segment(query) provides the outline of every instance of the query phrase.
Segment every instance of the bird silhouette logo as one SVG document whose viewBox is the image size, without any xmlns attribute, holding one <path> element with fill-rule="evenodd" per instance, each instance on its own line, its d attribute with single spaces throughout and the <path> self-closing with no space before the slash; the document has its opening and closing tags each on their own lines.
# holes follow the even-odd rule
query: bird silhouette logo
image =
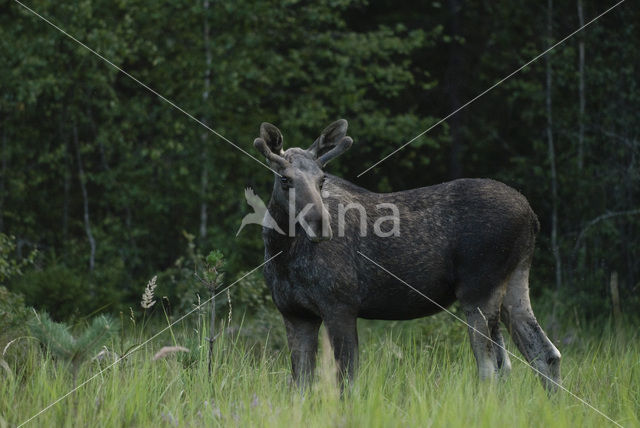
<svg viewBox="0 0 640 428">
<path fill-rule="evenodd" d="M 236 238 L 243 228 L 248 224 L 257 224 L 267 228 L 276 230 L 279 233 L 284 235 L 284 232 L 280 228 L 268 211 L 266 206 L 260 197 L 255 194 L 251 187 L 245 188 L 245 198 L 248 204 L 253 208 L 254 212 L 246 215 L 242 220 L 240 227 L 236 235 Z"/>
</svg>

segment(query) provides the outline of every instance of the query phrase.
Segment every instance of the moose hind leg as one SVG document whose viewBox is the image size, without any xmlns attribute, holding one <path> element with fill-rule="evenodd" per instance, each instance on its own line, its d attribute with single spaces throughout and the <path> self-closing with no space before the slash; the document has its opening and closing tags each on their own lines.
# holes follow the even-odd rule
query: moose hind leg
<svg viewBox="0 0 640 428">
<path fill-rule="evenodd" d="M 486 288 L 479 286 L 469 287 L 462 283 L 455 294 L 460 301 L 467 320 L 470 343 L 477 363 L 479 379 L 484 380 L 496 378 L 500 368 L 510 366 L 510 362 L 506 353 L 500 352 L 505 349 L 499 327 L 500 309 L 506 286 L 506 281 L 496 287 L 492 287 L 487 284 Z M 482 297 L 475 293 L 469 293 L 483 288 L 489 291 L 488 295 Z"/>
<path fill-rule="evenodd" d="M 294 382 L 299 386 L 303 387 L 307 385 L 312 381 L 315 369 L 316 358 L 318 342 L 318 333 L 321 322 L 320 318 L 304 318 L 284 316 L 284 320 L 287 334 L 287 338 L 291 354 L 292 373 Z"/>
<path fill-rule="evenodd" d="M 486 305 L 479 306 L 477 305 L 462 305 L 466 316 L 471 347 L 476 360 L 478 370 L 478 374 L 481 380 L 489 380 L 495 378 L 498 368 L 497 358 L 491 337 L 491 330 L 489 326 L 489 318 L 492 314 L 488 313 Z"/>
<path fill-rule="evenodd" d="M 541 378 L 543 384 L 548 391 L 555 391 L 560 382 L 560 366 L 561 354 L 548 338 L 538 323 L 531 307 L 528 288 L 529 266 L 528 261 L 522 263 L 514 272 L 509 281 L 502 307 L 502 319 L 516 345 L 525 358 L 537 371 Z"/>
<path fill-rule="evenodd" d="M 491 338 L 493 341 L 493 345 L 495 353 L 496 353 L 498 370 L 501 375 L 505 376 L 509 374 L 511 370 L 511 362 L 507 351 L 505 345 L 503 336 L 501 332 L 499 323 L 497 322 L 491 327 Z"/>
</svg>

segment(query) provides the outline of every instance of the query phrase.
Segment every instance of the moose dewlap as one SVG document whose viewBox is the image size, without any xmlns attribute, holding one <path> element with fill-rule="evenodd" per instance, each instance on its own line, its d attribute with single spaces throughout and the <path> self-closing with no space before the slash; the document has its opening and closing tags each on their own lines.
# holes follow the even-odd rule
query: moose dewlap
<svg viewBox="0 0 640 428">
<path fill-rule="evenodd" d="M 536 320 L 529 300 L 528 277 L 539 223 L 525 197 L 505 184 L 487 179 L 463 179 L 432 186 L 385 194 L 371 192 L 323 171 L 327 163 L 350 148 L 354 140 L 347 136 L 347 120 L 338 120 L 326 128 L 307 150 L 295 147 L 283 151 L 283 135 L 274 125 L 263 123 L 254 145 L 266 158 L 276 174 L 268 212 L 279 227 L 264 227 L 265 260 L 281 253 L 264 267 L 264 274 L 276 305 L 284 318 L 291 355 L 293 377 L 299 383 L 305 383 L 313 377 L 319 327 L 324 321 L 343 380 L 353 378 L 357 364 L 357 318 L 404 320 L 432 315 L 459 299 L 467 320 L 471 345 L 482 379 L 493 378 L 501 372 L 508 372 L 511 366 L 499 325 L 502 321 L 522 354 L 540 375 L 545 387 L 553 391 L 560 381 L 560 353 L 547 337 Z M 384 267 L 377 266 L 372 260 L 380 262 Z"/>
</svg>

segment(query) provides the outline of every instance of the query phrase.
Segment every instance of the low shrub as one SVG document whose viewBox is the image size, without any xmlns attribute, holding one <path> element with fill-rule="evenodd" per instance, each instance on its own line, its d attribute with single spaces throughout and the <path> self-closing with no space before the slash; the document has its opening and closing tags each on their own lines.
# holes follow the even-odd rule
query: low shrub
<svg viewBox="0 0 640 428">
<path fill-rule="evenodd" d="M 10 283 L 10 289 L 23 295 L 27 305 L 32 306 L 41 311 L 46 311 L 56 320 L 66 320 L 89 315 L 102 310 L 114 311 L 120 308 L 126 279 L 121 270 L 116 266 L 107 270 L 102 270 L 91 273 L 76 270 L 52 261 L 49 265 L 43 268 L 30 270 Z"/>
<path fill-rule="evenodd" d="M 25 304 L 23 296 L 13 293 L 3 286 L 0 286 L 0 360 L 4 360 L 8 362 L 11 367 L 15 366 L 16 360 L 27 353 L 27 349 L 29 345 L 25 338 L 28 334 L 26 324 L 32 313 Z"/>
</svg>

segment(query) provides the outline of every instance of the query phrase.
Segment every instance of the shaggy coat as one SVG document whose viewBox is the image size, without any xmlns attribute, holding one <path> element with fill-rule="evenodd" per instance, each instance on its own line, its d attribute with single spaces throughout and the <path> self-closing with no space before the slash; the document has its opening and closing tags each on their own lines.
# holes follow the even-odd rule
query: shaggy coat
<svg viewBox="0 0 640 428">
<path fill-rule="evenodd" d="M 471 343 L 481 379 L 494 378 L 500 371 L 509 372 L 510 364 L 499 325 L 500 318 L 511 334 L 518 348 L 539 373 L 546 387 L 553 390 L 559 381 L 560 354 L 538 325 L 529 302 L 528 277 L 539 222 L 525 197 L 505 184 L 489 179 L 461 179 L 432 186 L 392 193 L 374 193 L 323 171 L 326 162 L 350 148 L 352 141 L 346 134 L 347 122 L 341 119 L 329 126 L 309 149 L 292 148 L 283 152 L 281 132 L 271 124 L 262 124 L 260 137 L 254 143 L 277 173 L 268 211 L 282 230 L 289 230 L 290 210 L 294 205 L 296 214 L 309 204 L 307 229 L 298 222 L 293 235 L 284 235 L 270 228 L 264 228 L 265 259 L 277 257 L 265 265 L 264 275 L 278 310 L 282 313 L 292 354 L 293 376 L 300 384 L 310 379 L 314 371 L 318 329 L 322 321 L 326 325 L 343 379 L 353 378 L 357 362 L 356 318 L 404 320 L 431 315 L 459 300 L 467 319 Z M 389 203 L 396 207 L 396 231 L 390 215 Z M 385 215 L 388 221 L 378 224 L 378 233 L 374 233 L 375 222 Z M 360 210 L 348 207 L 364 207 L 364 219 Z"/>
</svg>

